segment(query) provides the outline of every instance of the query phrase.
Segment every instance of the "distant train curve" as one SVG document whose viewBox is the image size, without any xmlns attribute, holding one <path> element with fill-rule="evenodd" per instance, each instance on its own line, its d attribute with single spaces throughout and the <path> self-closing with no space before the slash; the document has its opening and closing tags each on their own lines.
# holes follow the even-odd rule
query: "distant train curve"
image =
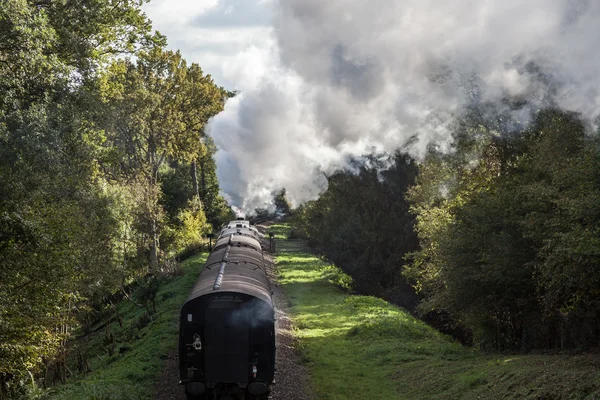
<svg viewBox="0 0 600 400">
<path fill-rule="evenodd" d="M 180 381 L 184 384 L 187 398 L 191 400 L 267 400 L 274 377 L 275 357 L 274 311 L 271 288 L 266 272 L 258 231 L 245 220 L 235 220 L 224 226 L 208 259 L 188 299 L 181 309 L 180 319 L 179 356 Z"/>
</svg>

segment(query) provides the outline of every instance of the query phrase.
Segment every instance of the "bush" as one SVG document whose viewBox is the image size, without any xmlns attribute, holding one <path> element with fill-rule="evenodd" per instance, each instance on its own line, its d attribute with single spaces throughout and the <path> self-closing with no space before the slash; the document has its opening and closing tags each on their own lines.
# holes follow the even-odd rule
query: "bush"
<svg viewBox="0 0 600 400">
<path fill-rule="evenodd" d="M 135 292 L 135 297 L 145 306 L 149 313 L 156 313 L 156 296 L 164 279 L 163 277 L 155 275 L 150 275 L 139 281 L 138 287 Z"/>
<path fill-rule="evenodd" d="M 350 293 L 353 291 L 354 282 L 353 278 L 345 273 L 340 269 L 334 265 L 330 265 L 325 269 L 323 273 L 328 282 L 339 288 L 345 292 Z"/>
</svg>

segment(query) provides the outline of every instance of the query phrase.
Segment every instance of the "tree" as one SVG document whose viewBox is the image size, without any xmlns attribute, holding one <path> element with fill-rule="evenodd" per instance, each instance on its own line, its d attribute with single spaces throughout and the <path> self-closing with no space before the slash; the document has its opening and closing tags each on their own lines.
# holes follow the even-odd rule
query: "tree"
<svg viewBox="0 0 600 400">
<path fill-rule="evenodd" d="M 0 398 L 29 396 L 18 384 L 23 377 L 36 372 L 42 363 L 55 363 L 65 379 L 65 345 L 77 309 L 84 302 L 111 293 L 128 279 L 140 274 L 147 265 L 141 240 L 145 233 L 159 233 L 147 228 L 162 217 L 161 190 L 157 178 L 167 161 L 189 164 L 202 152 L 201 138 L 205 122 L 221 108 L 228 93 L 215 86 L 197 65 L 187 66 L 178 54 L 161 50 L 165 37 L 151 32 L 151 24 L 140 7 L 144 0 L 93 0 L 83 4 L 68 0 L 8 0 L 0 2 L 0 183 Z M 180 223 L 182 240 L 195 240 L 207 224 L 199 199 L 190 202 L 186 199 L 173 213 Z M 139 58 L 136 64 L 125 57 L 132 54 Z"/>
<path fill-rule="evenodd" d="M 287 198 L 285 188 L 282 188 L 281 190 L 275 193 L 273 201 L 276 208 L 276 213 L 284 215 L 289 215 L 291 212 L 291 206 Z"/>
<path fill-rule="evenodd" d="M 499 346 L 500 332 L 510 347 L 514 345 L 515 329 L 505 336 L 507 327 L 521 328 L 517 324 L 529 315 L 532 289 L 531 268 L 525 267 L 531 256 L 519 225 L 519 216 L 511 206 L 519 205 L 519 197 L 514 194 L 509 179 L 523 150 L 521 136 L 505 130 L 511 117 L 472 109 L 455 122 L 453 136 L 454 152 L 443 154 L 432 147 L 420 167 L 417 182 L 408 192 L 412 212 L 416 217 L 420 248 L 409 256 L 411 261 L 404 271 L 424 300 L 419 308 L 423 314 L 450 315 L 454 324 L 469 330 L 478 344 Z M 453 330 L 456 326 L 448 326 L 443 329 Z M 486 121 L 480 115 L 489 115 Z"/>
<path fill-rule="evenodd" d="M 219 227 L 231 220 L 236 218 L 236 215 L 220 193 L 219 183 L 216 172 L 216 164 L 214 158 L 217 149 L 211 136 L 203 136 L 201 144 L 201 149 L 197 158 L 197 162 L 200 172 L 200 189 L 199 194 L 208 220 L 213 227 Z"/>
<path fill-rule="evenodd" d="M 390 160 L 375 156 L 356 162 L 356 172 L 348 171 L 339 172 L 328 177 L 328 189 L 315 201 L 307 203 L 298 209 L 295 216 L 296 223 L 311 245 L 353 277 L 357 287 L 361 292 L 385 297 L 408 308 L 413 308 L 417 301 L 413 290 L 402 276 L 402 271 L 406 263 L 403 258 L 407 253 L 415 250 L 417 243 L 414 231 L 414 218 L 409 213 L 409 205 L 404 199 L 405 193 L 415 180 L 416 166 L 408 156 L 397 153 Z"/>
<path fill-rule="evenodd" d="M 142 224 L 150 239 L 150 259 L 153 266 L 158 266 L 160 227 L 163 212 L 160 201 L 159 174 L 162 166 L 170 159 L 186 162 L 195 161 L 203 148 L 200 140 L 204 126 L 210 117 L 222 110 L 227 92 L 214 85 L 210 76 L 204 76 L 199 66 L 193 64 L 189 67 L 180 54 L 156 47 L 146 53 L 141 53 L 135 64 L 129 60 L 120 60 L 113 63 L 101 81 L 100 90 L 103 94 L 104 107 L 98 117 L 107 134 L 105 145 L 106 152 L 101 162 L 110 175 L 117 179 L 138 183 L 145 188 Z"/>
<path fill-rule="evenodd" d="M 19 389 L 15 383 L 28 371 L 35 371 L 43 359 L 52 360 L 63 346 L 73 309 L 83 295 L 93 290 L 89 283 L 106 284 L 115 268 L 112 238 L 117 235 L 118 224 L 110 210 L 111 200 L 99 183 L 94 161 L 94 151 L 98 133 L 85 118 L 84 106 L 88 98 L 82 89 L 94 76 L 94 71 L 104 63 L 108 48 L 115 52 L 127 51 L 146 38 L 151 41 L 149 22 L 135 1 L 96 0 L 85 7 L 70 1 L 45 1 L 7 0 L 0 3 L 0 182 L 0 281 L 0 399 L 5 396 L 9 387 Z"/>
<path fill-rule="evenodd" d="M 598 136 L 587 136 L 585 126 L 579 115 L 554 109 L 539 112 L 530 135 L 532 144 L 521 164 L 522 171 L 520 180 L 524 201 L 532 210 L 523 218 L 524 237 L 533 242 L 537 251 L 536 257 L 533 263 L 539 302 L 543 310 L 543 322 L 547 328 L 545 337 L 539 339 L 540 344 L 549 347 L 587 347 L 595 344 L 600 336 L 598 320 L 600 314 L 599 289 L 600 282 L 598 245 L 600 241 L 600 173 Z"/>
<path fill-rule="evenodd" d="M 577 115 L 554 109 L 538 111 L 531 127 L 513 133 L 492 131 L 485 135 L 456 132 L 456 152 L 452 154 L 431 153 L 423 165 L 417 183 L 408 194 L 417 215 L 420 249 L 412 255 L 412 264 L 404 271 L 426 298 L 420 309 L 447 312 L 460 324 L 472 332 L 477 345 L 498 350 L 588 346 L 599 338 L 597 297 L 600 277 L 597 273 L 598 258 L 597 245 L 600 237 L 596 228 L 600 217 L 598 210 L 598 139 L 586 137 L 584 125 Z"/>
</svg>

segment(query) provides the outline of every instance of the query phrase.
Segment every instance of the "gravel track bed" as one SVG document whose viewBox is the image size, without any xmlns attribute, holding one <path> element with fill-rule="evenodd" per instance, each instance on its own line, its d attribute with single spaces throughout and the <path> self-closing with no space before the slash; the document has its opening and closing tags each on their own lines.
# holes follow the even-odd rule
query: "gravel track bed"
<svg viewBox="0 0 600 400">
<path fill-rule="evenodd" d="M 277 348 L 276 359 L 275 385 L 269 398 L 275 400 L 310 400 L 314 398 L 310 394 L 308 373 L 305 367 L 300 364 L 300 356 L 294 347 L 295 338 L 293 332 L 291 320 L 288 314 L 287 299 L 281 288 L 278 284 L 274 273 L 273 260 L 270 254 L 265 253 L 265 259 L 268 263 L 268 267 L 270 270 L 270 278 L 272 283 L 273 297 L 276 308 L 275 312 L 276 320 L 276 344 Z"/>
</svg>

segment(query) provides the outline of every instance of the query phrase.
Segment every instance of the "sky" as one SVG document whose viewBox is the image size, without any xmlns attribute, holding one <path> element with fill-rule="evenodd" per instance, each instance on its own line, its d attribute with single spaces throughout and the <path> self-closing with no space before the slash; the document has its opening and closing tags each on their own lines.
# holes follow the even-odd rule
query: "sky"
<svg viewBox="0 0 600 400">
<path fill-rule="evenodd" d="M 254 61 L 252 55 L 267 51 L 272 42 L 272 3 L 267 0 L 153 0 L 142 7 L 152 21 L 154 29 L 167 36 L 169 48 L 175 50 L 179 49 L 187 60 L 200 64 L 204 71 L 212 76 L 216 84 L 230 90 L 240 90 L 249 75 L 248 71 L 256 68 L 252 63 L 260 63 L 259 59 Z"/>
<path fill-rule="evenodd" d="M 451 152 L 450 127 L 467 105 L 492 104 L 493 113 L 509 112 L 516 123 L 526 126 L 537 109 L 551 105 L 579 113 L 593 125 L 600 113 L 600 2 L 591 0 L 155 0 L 144 8 L 158 30 L 167 36 L 170 48 L 179 49 L 189 61 L 197 62 L 220 85 L 240 93 L 226 103 L 224 111 L 212 119 L 207 128 L 219 149 L 216 155 L 217 172 L 223 193 L 241 212 L 251 212 L 257 207 L 272 206 L 273 192 L 284 187 L 293 206 L 315 198 L 327 187 L 326 175 L 350 165 L 349 161 L 371 153 L 393 153 L 397 148 L 421 160 L 429 143 Z M 526 107 L 511 111 L 502 99 L 525 100 Z"/>
</svg>

